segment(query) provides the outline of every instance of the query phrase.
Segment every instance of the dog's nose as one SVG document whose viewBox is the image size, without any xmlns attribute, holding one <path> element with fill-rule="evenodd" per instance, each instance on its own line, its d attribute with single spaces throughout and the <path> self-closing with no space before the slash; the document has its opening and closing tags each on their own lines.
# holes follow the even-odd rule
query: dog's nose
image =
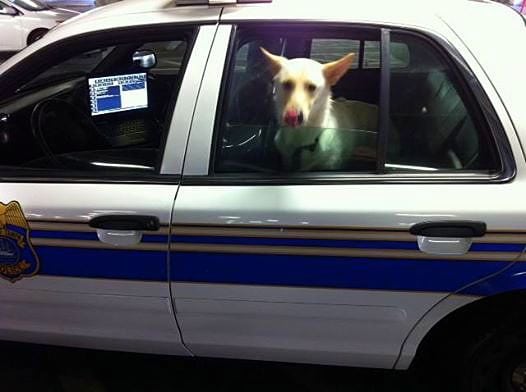
<svg viewBox="0 0 526 392">
<path fill-rule="evenodd" d="M 303 113 L 294 109 L 290 109 L 285 112 L 284 119 L 284 121 L 288 126 L 295 127 L 302 125 L 304 118 Z"/>
</svg>

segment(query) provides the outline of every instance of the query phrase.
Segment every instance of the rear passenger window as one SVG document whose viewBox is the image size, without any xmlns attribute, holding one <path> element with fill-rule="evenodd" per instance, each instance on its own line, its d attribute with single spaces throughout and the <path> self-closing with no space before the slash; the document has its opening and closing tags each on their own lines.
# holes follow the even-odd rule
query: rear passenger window
<svg viewBox="0 0 526 392">
<path fill-rule="evenodd" d="M 391 125 L 387 144 L 393 146 L 387 156 L 386 167 L 387 171 L 402 171 L 413 170 L 420 171 L 457 170 L 497 170 L 499 164 L 493 141 L 485 123 L 477 116 L 475 110 L 469 110 L 470 98 L 450 65 L 429 42 L 414 36 L 399 34 L 392 34 L 391 53 L 391 69 L 390 114 Z M 405 67 L 399 68 L 395 65 L 406 55 L 397 51 L 401 44 L 410 48 L 411 61 Z"/>
<path fill-rule="evenodd" d="M 239 29 L 220 108 L 212 172 L 219 174 L 254 173 L 270 175 L 312 173 L 340 174 L 345 173 L 359 173 L 464 171 L 490 173 L 501 171 L 501 165 L 493 137 L 470 92 L 443 53 L 429 41 L 410 34 L 391 33 L 389 52 L 389 84 L 381 77 L 386 65 L 382 56 L 380 30 L 371 28 L 324 30 L 300 27 L 291 27 L 284 30 L 277 28 L 257 28 Z M 380 115 L 386 112 L 388 120 L 384 129 L 380 129 Z M 380 107 L 380 95 L 387 90 L 389 99 Z M 381 146 L 380 132 L 387 133 L 387 146 Z"/>
<path fill-rule="evenodd" d="M 58 59 L 52 66 L 31 76 L 19 86 L 12 98 L 0 103 L 0 112 L 6 115 L 0 127 L 0 169 L 13 170 L 18 174 L 42 171 L 51 176 L 69 173 L 74 176 L 96 173 L 100 175 L 154 174 L 158 172 L 161 161 L 164 140 L 183 74 L 184 64 L 188 56 L 189 41 L 193 35 L 192 31 L 172 32 L 163 39 L 149 39 L 135 36 L 124 42 L 93 48 Z"/>
<path fill-rule="evenodd" d="M 219 173 L 256 172 L 361 171 L 373 171 L 376 164 L 376 140 L 378 128 L 378 112 L 380 69 L 362 70 L 358 72 L 360 47 L 364 41 L 379 40 L 379 32 L 375 30 L 346 34 L 308 33 L 303 30 L 281 32 L 249 31 L 240 34 L 231 67 L 219 135 L 216 154 L 215 171 Z M 302 58 L 322 64 L 338 60 L 351 53 L 355 53 L 355 58 L 347 63 L 350 71 L 335 75 L 339 81 L 332 86 L 332 107 L 338 107 L 345 117 L 348 110 L 359 113 L 360 118 L 349 118 L 346 124 L 319 126 L 323 114 L 316 97 L 329 91 L 330 87 L 322 83 L 320 69 L 302 79 L 300 75 L 291 75 L 289 82 L 295 84 L 296 90 L 293 95 L 282 83 L 273 83 L 274 74 L 271 56 L 292 59 Z M 303 119 L 300 128 L 288 126 L 282 121 L 288 109 L 297 111 L 297 120 Z M 295 103 L 278 102 L 280 98 L 290 94 Z M 304 60 L 293 60 L 290 64 L 304 66 Z M 264 54 L 262 47 L 268 54 Z"/>
</svg>

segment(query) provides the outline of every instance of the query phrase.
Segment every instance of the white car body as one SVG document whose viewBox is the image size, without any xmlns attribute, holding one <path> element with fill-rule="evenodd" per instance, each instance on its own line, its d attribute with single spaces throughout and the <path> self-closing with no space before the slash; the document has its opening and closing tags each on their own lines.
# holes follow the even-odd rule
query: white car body
<svg viewBox="0 0 526 392">
<path fill-rule="evenodd" d="M 66 20 L 79 14 L 78 12 L 70 10 L 50 7 L 36 10 L 22 7 L 19 3 L 12 2 L 11 0 L 1 0 L 0 6 L 6 6 L 11 7 L 17 10 L 17 15 L 12 15 L 0 14 L 0 35 L 2 38 L 0 41 L 0 52 L 16 52 L 21 50 L 26 47 L 30 39 L 32 33 L 39 32 L 45 32 L 52 29 L 58 24 Z"/>
<path fill-rule="evenodd" d="M 91 11 L 73 21 L 66 22 L 0 66 L 0 75 L 6 74 L 50 45 L 92 32 L 151 25 L 202 24 L 191 55 L 169 131 L 161 174 L 183 177 L 183 183 L 161 184 L 68 183 L 0 181 L 0 202 L 19 201 L 33 230 L 90 232 L 89 219 L 107 213 L 156 215 L 165 226 L 161 234 L 172 236 L 170 252 L 174 268 L 196 249 L 179 239 L 194 235 L 255 237 L 264 236 L 267 229 L 274 230 L 274 238 L 332 238 L 338 235 L 355 241 L 375 238 L 417 242 L 407 231 L 412 225 L 431 219 L 484 221 L 488 228 L 487 238 L 473 241 L 494 244 L 526 244 L 526 165 L 524 147 L 526 141 L 525 78 L 518 77 L 526 68 L 526 51 L 516 49 L 517 37 L 526 35 L 525 21 L 509 8 L 483 1 L 386 1 L 381 4 L 357 0 L 330 0 L 324 1 L 276 0 L 271 4 L 176 7 L 169 0 L 127 1 Z M 216 110 L 231 34 L 236 23 L 279 21 L 286 24 L 292 20 L 317 23 L 362 24 L 405 29 L 425 34 L 455 50 L 487 96 L 506 137 L 514 166 L 509 178 L 502 180 L 474 174 L 442 175 L 385 175 L 372 179 L 365 175 L 351 175 L 346 183 L 215 185 L 197 180 L 208 174 Z M 428 290 L 415 283 L 419 275 L 412 276 L 405 289 L 394 284 L 383 287 L 365 284 L 349 289 L 298 285 L 213 281 L 172 277 L 161 281 L 74 276 L 38 275 L 14 283 L 0 281 L 0 339 L 96 348 L 182 355 L 211 356 L 385 368 L 408 369 L 423 339 L 444 317 L 485 298 L 526 289 L 523 249 L 498 253 L 504 262 L 465 278 L 442 289 L 433 283 L 434 270 L 420 271 Z M 34 239 L 35 246 L 69 247 L 69 240 Z M 495 260 L 495 255 L 474 252 L 457 261 Z M 250 254 L 295 252 L 288 247 L 245 250 Z M 23 37 L 8 44 L 15 50 L 25 45 Z M 409 257 L 424 260 L 429 258 L 417 250 Z M 457 276 L 456 265 L 450 264 L 452 277 Z M 35 27 L 28 25 L 22 28 L 25 34 Z M 49 29 L 56 23 L 53 17 L 49 18 Z M 492 287 L 493 277 L 503 278 Z M 99 247 L 95 240 L 85 246 Z M 455 263 L 445 256 L 442 262 Z"/>
</svg>

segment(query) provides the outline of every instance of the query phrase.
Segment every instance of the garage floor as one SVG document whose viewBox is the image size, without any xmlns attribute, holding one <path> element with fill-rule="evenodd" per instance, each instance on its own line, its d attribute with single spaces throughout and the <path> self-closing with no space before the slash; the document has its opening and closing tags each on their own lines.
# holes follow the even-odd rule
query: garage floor
<svg viewBox="0 0 526 392">
<path fill-rule="evenodd" d="M 239 361 L 183 359 L 179 358 L 56 348 L 10 343 L 0 343 L 0 377 L 2 391 L 17 392 L 21 391 L 56 392 L 135 392 L 200 391 L 229 392 L 242 391 L 259 392 L 276 390 L 316 392 L 403 392 L 422 391 L 411 385 L 412 381 L 407 374 L 382 371 L 340 368 L 307 366 Z"/>
</svg>

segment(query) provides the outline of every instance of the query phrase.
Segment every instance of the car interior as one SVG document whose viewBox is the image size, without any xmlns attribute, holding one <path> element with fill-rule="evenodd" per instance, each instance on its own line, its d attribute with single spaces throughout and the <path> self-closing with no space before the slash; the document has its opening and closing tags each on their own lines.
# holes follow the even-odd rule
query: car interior
<svg viewBox="0 0 526 392">
<path fill-rule="evenodd" d="M 7 167 L 23 167 L 27 169 L 41 169 L 69 171 L 110 171 L 114 170 L 151 173 L 155 172 L 160 162 L 160 150 L 166 127 L 167 116 L 178 88 L 181 69 L 187 46 L 184 41 L 127 44 L 88 52 L 58 64 L 19 88 L 14 97 L 0 104 L 0 113 L 8 113 L 8 119 L 0 131 L 0 165 Z M 147 107 L 93 116 L 88 79 L 119 75 L 126 75 L 146 73 Z M 137 57 L 137 53 L 154 58 L 155 62 L 146 68 Z"/>
<path fill-rule="evenodd" d="M 305 38 L 305 32 L 287 32 L 280 35 L 260 36 L 248 36 L 238 43 L 236 58 L 232 68 L 222 123 L 220 140 L 217 146 L 214 172 L 221 173 L 256 172 L 271 173 L 282 171 L 280 159 L 273 146 L 274 137 L 279 127 L 274 114 L 272 76 L 259 49 L 263 47 L 275 54 L 280 54 L 288 58 L 307 57 L 323 62 L 328 59 L 338 59 L 351 51 L 359 53 L 358 63 L 333 87 L 333 99 L 355 100 L 378 105 L 380 100 L 380 45 L 378 35 L 361 33 L 331 36 L 319 34 L 314 38 Z M 387 149 L 386 170 L 491 170 L 497 166 L 497 155 L 492 148 L 494 144 L 484 124 L 475 124 L 473 117 L 466 107 L 466 98 L 458 86 L 457 75 L 430 44 L 418 37 L 393 35 L 391 46 L 391 61 L 390 126 Z M 375 172 L 377 163 L 369 157 L 357 156 L 338 172 Z M 377 150 L 377 135 L 365 135 L 363 130 L 351 130 L 365 148 Z M 316 43 L 320 36 L 322 43 Z M 328 44 L 332 38 L 334 45 Z"/>
<path fill-rule="evenodd" d="M 0 164 L 4 167 L 69 171 L 106 171 L 155 173 L 160 164 L 162 141 L 166 131 L 167 116 L 173 106 L 181 76 L 180 72 L 187 47 L 186 41 L 125 44 L 87 52 L 51 67 L 19 88 L 12 98 L 0 103 L 0 113 L 7 114 L 7 119 L 0 128 Z M 377 30 L 358 30 L 341 34 L 316 32 L 315 36 L 299 30 L 278 31 L 262 34 L 260 30 L 241 32 L 220 106 L 218 139 L 216 143 L 213 171 L 217 173 L 279 173 L 284 171 L 280 156 L 274 145 L 274 138 L 279 128 L 274 111 L 272 76 L 259 47 L 289 58 L 310 57 L 323 62 L 342 57 L 351 51 L 358 52 L 358 59 L 350 71 L 333 88 L 333 99 L 353 100 L 380 105 L 380 44 Z M 474 116 L 465 104 L 471 101 L 460 86 L 456 73 L 428 42 L 418 37 L 393 34 L 391 48 L 390 128 L 388 136 L 386 170 L 448 170 L 491 171 L 499 168 L 499 160 L 485 122 Z M 147 107 L 92 116 L 88 80 L 95 78 L 146 73 L 148 100 Z M 352 153 L 350 160 L 337 172 L 376 172 L 376 155 Z M 358 151 L 377 151 L 377 132 L 354 129 L 348 130 L 357 141 Z M 133 58 L 139 52 L 155 56 L 155 65 L 146 68 Z"/>
</svg>

